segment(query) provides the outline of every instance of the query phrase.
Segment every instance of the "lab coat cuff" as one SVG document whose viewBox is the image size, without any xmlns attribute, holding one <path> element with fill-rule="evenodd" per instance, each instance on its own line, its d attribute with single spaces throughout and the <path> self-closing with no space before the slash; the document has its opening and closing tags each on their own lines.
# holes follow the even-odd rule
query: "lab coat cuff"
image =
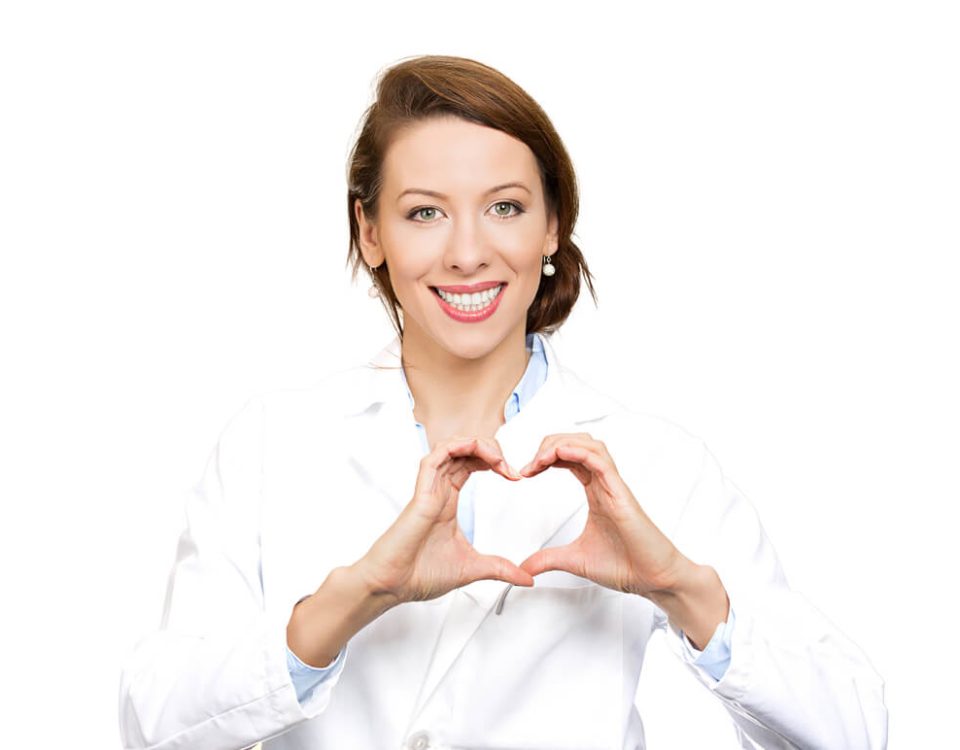
<svg viewBox="0 0 960 750">
<path fill-rule="evenodd" d="M 735 612 L 731 607 L 726 621 L 718 624 L 709 642 L 702 651 L 698 650 L 681 631 L 681 641 L 686 661 L 700 668 L 716 681 L 722 679 L 730 663 L 732 634 L 735 626 Z"/>
<path fill-rule="evenodd" d="M 298 690 L 291 674 L 290 657 L 292 655 L 287 644 L 286 623 L 279 615 L 274 625 L 270 646 L 270 669 L 275 675 L 271 681 L 275 680 L 283 684 L 281 688 L 272 693 L 273 710 L 282 716 L 284 722 L 288 727 L 305 720 L 314 718 L 327 708 L 345 662 L 342 652 L 338 657 L 340 665 L 328 665 L 329 672 L 321 682 L 305 693 L 301 701 Z"/>
<path fill-rule="evenodd" d="M 749 609 L 737 604 L 731 595 L 730 611 L 727 622 L 721 624 L 702 653 L 691 646 L 682 631 L 667 619 L 668 646 L 682 662 L 686 664 L 698 679 L 715 694 L 729 702 L 737 704 L 749 693 L 754 673 L 753 660 L 755 656 L 754 637 L 754 623 Z M 717 662 L 722 660 L 725 641 L 728 660 L 720 672 Z M 720 658 L 716 661 L 712 658 L 715 654 Z"/>
<path fill-rule="evenodd" d="M 314 667 L 303 662 L 287 647 L 287 664 L 291 679 L 296 690 L 298 702 L 303 706 L 309 704 L 318 688 L 324 683 L 339 676 L 345 662 L 347 649 L 346 645 L 340 651 L 332 663 L 325 667 Z"/>
</svg>

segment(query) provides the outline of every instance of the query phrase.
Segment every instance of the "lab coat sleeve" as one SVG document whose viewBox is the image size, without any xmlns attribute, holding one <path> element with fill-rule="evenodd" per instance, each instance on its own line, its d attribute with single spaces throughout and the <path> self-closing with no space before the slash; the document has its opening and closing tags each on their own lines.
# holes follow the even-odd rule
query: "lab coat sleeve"
<svg viewBox="0 0 960 750">
<path fill-rule="evenodd" d="M 181 537 L 170 579 L 160 629 L 142 640 L 125 664 L 121 678 L 119 708 L 121 734 L 124 748 L 237 750 L 279 734 L 325 710 L 340 673 L 338 669 L 315 690 L 304 705 L 299 704 L 287 662 L 286 623 L 289 613 L 269 613 L 265 610 L 260 565 L 259 528 L 264 427 L 264 402 L 255 397 L 229 421 L 208 461 L 202 478 L 187 497 L 187 526 Z"/>
<path fill-rule="evenodd" d="M 743 747 L 870 750 L 887 747 L 887 718 L 882 681 L 861 650 L 821 614 L 804 596 L 789 587 L 777 557 L 751 504 L 723 474 L 713 455 L 700 443 L 703 452 L 702 471 L 691 492 L 672 539 L 685 556 L 715 569 L 727 591 L 737 621 L 731 629 L 730 663 L 719 681 L 694 662 L 696 656 L 684 645 L 682 632 L 664 618 L 670 648 L 724 705 L 736 724 Z"/>
</svg>

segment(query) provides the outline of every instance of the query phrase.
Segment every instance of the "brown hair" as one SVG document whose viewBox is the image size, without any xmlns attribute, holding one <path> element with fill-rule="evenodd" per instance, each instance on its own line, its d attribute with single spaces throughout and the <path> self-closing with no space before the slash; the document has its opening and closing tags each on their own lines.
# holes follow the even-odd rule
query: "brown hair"
<svg viewBox="0 0 960 750">
<path fill-rule="evenodd" d="M 353 205 L 358 198 L 367 217 L 375 220 L 382 183 L 382 165 L 391 140 L 406 125 L 434 116 L 451 115 L 505 132 L 526 144 L 535 155 L 542 181 L 548 213 L 556 212 L 558 223 L 558 249 L 550 258 L 556 270 L 552 277 L 541 276 L 541 284 L 527 314 L 526 333 L 539 332 L 552 333 L 566 320 L 579 296 L 581 275 L 585 280 L 596 305 L 597 299 L 592 277 L 582 253 L 571 238 L 580 206 L 574 168 L 561 140 L 542 108 L 519 86 L 497 70 L 476 61 L 459 57 L 428 55 L 406 59 L 380 74 L 375 100 L 362 117 L 360 133 L 350 155 L 348 169 L 348 208 L 350 236 L 347 265 L 352 265 L 353 281 L 364 263 L 359 244 L 359 226 Z M 398 335 L 402 338 L 400 307 L 389 278 L 389 270 L 384 262 L 373 273 L 367 268 Z"/>
</svg>

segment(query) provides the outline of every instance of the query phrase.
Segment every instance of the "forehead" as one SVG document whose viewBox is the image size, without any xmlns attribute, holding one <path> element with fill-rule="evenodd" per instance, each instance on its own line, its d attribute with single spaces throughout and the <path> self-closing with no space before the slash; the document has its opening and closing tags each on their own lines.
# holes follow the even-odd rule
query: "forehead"
<svg viewBox="0 0 960 750">
<path fill-rule="evenodd" d="M 393 140 L 384 158 L 383 175 L 385 190 L 398 192 L 411 187 L 439 190 L 486 190 L 492 185 L 522 179 L 532 191 L 539 188 L 539 172 L 534 154 L 525 143 L 501 131 L 451 116 L 426 119 L 405 127 Z"/>
</svg>

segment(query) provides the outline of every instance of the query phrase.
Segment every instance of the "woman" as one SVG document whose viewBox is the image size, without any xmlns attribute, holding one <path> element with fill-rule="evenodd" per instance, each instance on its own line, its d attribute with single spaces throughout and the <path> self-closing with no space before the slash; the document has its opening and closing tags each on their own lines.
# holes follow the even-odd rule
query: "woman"
<svg viewBox="0 0 960 750">
<path fill-rule="evenodd" d="M 647 640 L 662 627 L 677 655 L 728 710 L 745 747 L 864 748 L 885 747 L 886 721 L 881 682 L 860 651 L 785 583 L 776 557 L 749 503 L 728 482 L 703 444 L 670 423 L 633 413 L 585 385 L 558 363 L 547 336 L 566 319 L 590 270 L 571 238 L 578 206 L 573 167 L 549 120 L 525 91 L 493 69 L 463 58 L 428 56 L 405 61 L 384 73 L 351 157 L 348 200 L 354 273 L 365 262 L 399 336 L 365 367 L 342 371 L 313 388 L 255 397 L 228 425 L 191 502 L 160 630 L 140 644 L 124 673 L 121 690 L 121 726 L 127 747 L 241 748 L 263 740 L 267 748 L 643 748 L 643 729 L 633 702 Z"/>
</svg>

